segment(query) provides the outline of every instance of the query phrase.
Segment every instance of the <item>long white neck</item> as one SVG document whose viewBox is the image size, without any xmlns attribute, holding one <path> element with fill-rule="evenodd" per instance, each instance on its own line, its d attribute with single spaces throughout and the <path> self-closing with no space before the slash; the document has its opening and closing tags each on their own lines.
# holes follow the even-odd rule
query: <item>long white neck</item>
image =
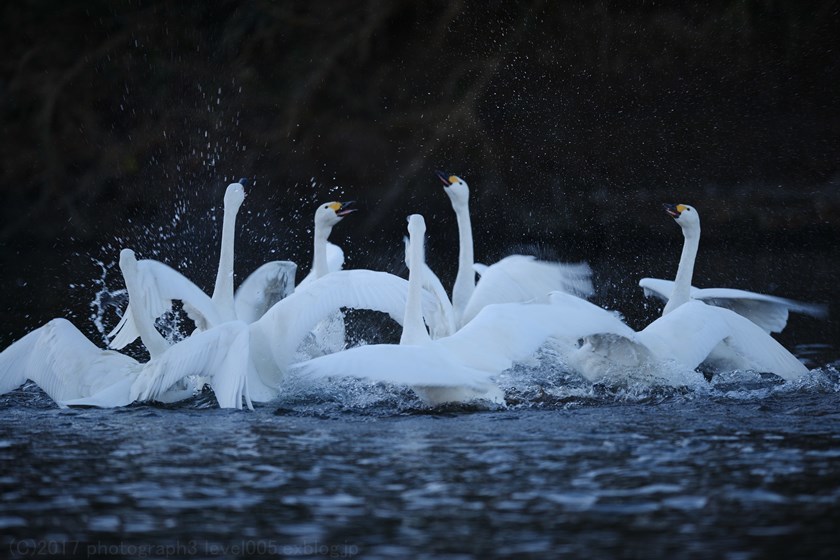
<svg viewBox="0 0 840 560">
<path fill-rule="evenodd" d="M 134 326 L 143 344 L 149 352 L 151 358 L 155 358 L 161 355 L 168 349 L 170 345 L 157 330 L 154 326 L 154 319 L 147 316 L 144 310 L 149 309 L 149 305 L 145 300 L 147 290 L 143 290 L 139 283 L 139 265 L 133 252 L 124 249 L 121 253 L 119 265 L 124 278 L 129 298 L 129 305 L 132 315 Z"/>
<path fill-rule="evenodd" d="M 452 304 L 456 317 L 456 321 L 460 324 L 463 313 L 475 289 L 474 250 L 470 216 L 468 203 L 452 204 L 456 215 L 459 232 L 459 256 L 458 269 L 452 292 Z"/>
<path fill-rule="evenodd" d="M 223 321 L 235 320 L 234 293 L 234 246 L 236 217 L 238 212 L 238 207 L 232 208 L 226 206 L 224 212 L 220 253 L 220 257 L 212 300 L 220 314 Z"/>
<path fill-rule="evenodd" d="M 700 231 L 699 226 L 690 230 L 686 229 L 683 230 L 684 238 L 684 243 L 672 293 L 668 301 L 663 310 L 663 316 L 690 300 L 690 292 L 692 281 L 694 267 L 697 254 L 699 247 Z"/>
<path fill-rule="evenodd" d="M 321 224 L 316 221 L 314 231 L 313 263 L 312 268 L 315 278 L 320 278 L 324 276 L 329 272 L 327 260 L 327 241 L 332 228 Z"/>
<path fill-rule="evenodd" d="M 424 252 L 424 241 L 423 236 L 412 236 L 409 245 L 409 281 L 402 335 L 400 339 L 400 344 L 420 344 L 431 340 L 425 326 L 422 313 L 423 278 L 425 261 Z"/>
</svg>

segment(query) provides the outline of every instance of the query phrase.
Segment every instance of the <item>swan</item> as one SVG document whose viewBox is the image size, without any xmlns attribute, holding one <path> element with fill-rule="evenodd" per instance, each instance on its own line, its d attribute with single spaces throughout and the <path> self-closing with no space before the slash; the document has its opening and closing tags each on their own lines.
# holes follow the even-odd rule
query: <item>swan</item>
<svg viewBox="0 0 840 560">
<path fill-rule="evenodd" d="M 479 398 L 504 403 L 504 394 L 490 379 L 516 362 L 531 356 L 555 331 L 561 332 L 564 319 L 558 306 L 547 303 L 508 303 L 487 305 L 469 323 L 452 335 L 432 340 L 424 323 L 423 289 L 425 220 L 416 214 L 409 217 L 409 270 L 408 293 L 403 313 L 403 328 L 399 344 L 380 344 L 357 347 L 295 364 L 291 370 L 306 376 L 317 377 L 349 376 L 409 385 L 425 403 L 433 406 L 448 402 L 463 402 Z"/>
<path fill-rule="evenodd" d="M 759 326 L 729 309 L 708 305 L 701 301 L 691 300 L 655 320 L 638 333 L 620 320 L 616 315 L 580 298 L 555 291 L 550 297 L 551 303 L 560 307 L 569 320 L 564 324 L 565 332 L 555 331 L 555 337 L 567 340 L 581 339 L 585 342 L 567 357 L 570 366 L 591 381 L 619 377 L 678 385 L 693 385 L 704 379 L 695 369 L 703 363 L 722 370 L 750 370 L 773 373 L 787 380 L 796 378 L 808 372 L 805 366 Z"/>
<path fill-rule="evenodd" d="M 827 314 L 827 306 L 807 303 L 743 290 L 724 288 L 698 289 L 691 285 L 694 267 L 700 239 L 700 215 L 694 207 L 684 204 L 664 204 L 666 212 L 673 217 L 683 231 L 684 243 L 676 276 L 674 281 L 651 278 L 642 278 L 639 283 L 647 296 L 655 296 L 665 301 L 663 316 L 691 300 L 698 300 L 720 307 L 730 309 L 754 322 L 769 333 L 780 332 L 786 327 L 789 311 L 806 314 L 818 318 L 825 318 Z"/>
<path fill-rule="evenodd" d="M 358 209 L 351 207 L 355 201 L 339 202 L 334 201 L 319 205 L 314 216 L 313 247 L 313 261 L 309 274 L 300 282 L 299 287 L 304 287 L 315 280 L 342 268 L 344 261 L 344 255 L 340 247 L 328 242 L 328 238 L 334 226 Z M 340 310 L 314 326 L 304 345 L 311 356 L 315 356 L 338 351 L 345 346 L 346 337 L 344 317 Z"/>
<path fill-rule="evenodd" d="M 481 309 L 490 303 L 522 302 L 545 297 L 550 291 L 559 290 L 583 296 L 591 296 L 594 292 L 591 280 L 591 270 L 586 263 L 574 264 L 540 261 L 531 256 L 523 255 L 511 255 L 490 266 L 475 264 L 472 232 L 469 208 L 469 189 L 467 183 L 460 177 L 437 171 L 437 175 L 444 185 L 444 190 L 449 198 L 457 220 L 459 235 L 459 256 L 457 273 L 453 287 L 451 300 L 457 329 L 461 328 L 476 316 Z M 479 283 L 475 280 L 477 271 L 480 275 Z"/>
<path fill-rule="evenodd" d="M 143 363 L 113 350 L 102 350 L 92 343 L 71 323 L 64 319 L 55 319 L 14 343 L 0 355 L 0 392 L 6 392 L 20 385 L 27 379 L 33 380 L 60 406 L 81 405 L 107 407 L 125 406 L 136 400 L 153 400 L 172 402 L 188 397 L 193 393 L 193 388 L 179 389 L 176 384 L 186 378 L 197 377 L 210 384 L 222 408 L 241 408 L 243 397 L 251 408 L 245 380 L 250 368 L 247 325 L 240 321 L 229 321 L 174 344 L 170 345 L 154 327 L 154 313 L 145 311 L 151 306 L 139 272 L 139 264 L 132 249 L 122 249 L 120 256 L 120 266 L 125 280 L 130 302 L 139 313 L 134 316 L 133 324 L 150 355 L 149 362 Z M 201 293 L 208 306 L 210 298 Z"/>
<path fill-rule="evenodd" d="M 328 273 L 339 269 L 343 266 L 344 258 L 343 251 L 337 246 L 328 242 L 328 239 L 333 227 L 357 209 L 350 207 L 356 203 L 352 201 L 340 202 L 333 201 L 319 205 L 314 214 L 313 249 L 313 261 L 309 274 L 299 283 L 301 287 L 316 279 L 323 277 Z"/>
<path fill-rule="evenodd" d="M 190 396 L 192 391 L 174 389 L 176 382 L 186 377 L 199 375 L 209 379 L 220 406 L 224 408 L 241 408 L 243 398 L 247 399 L 246 386 L 248 326 L 239 321 L 229 322 L 170 346 L 165 353 L 144 363 L 116 351 L 98 348 L 67 319 L 56 318 L 21 338 L 0 353 L 0 395 L 20 386 L 28 379 L 33 381 L 61 407 L 76 406 L 119 407 L 138 401 L 156 400 L 162 402 L 173 402 Z"/>
</svg>

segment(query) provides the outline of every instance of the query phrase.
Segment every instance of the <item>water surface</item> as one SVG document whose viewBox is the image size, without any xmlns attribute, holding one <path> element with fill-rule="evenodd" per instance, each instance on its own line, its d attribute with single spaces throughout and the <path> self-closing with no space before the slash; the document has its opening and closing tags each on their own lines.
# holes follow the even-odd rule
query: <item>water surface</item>
<svg viewBox="0 0 840 560">
<path fill-rule="evenodd" d="M 533 370 L 509 373 L 502 381 L 513 404 L 506 409 L 469 406 L 424 409 L 408 390 L 348 381 L 314 387 L 291 386 L 285 396 L 252 412 L 219 410 L 208 393 L 176 406 L 137 405 L 117 410 L 60 410 L 33 384 L 0 398 L 0 502 L 0 544 L 6 556 L 25 557 L 53 555 L 223 557 L 246 556 L 404 558 L 548 557 L 563 554 L 575 557 L 706 557 L 710 558 L 833 557 L 840 544 L 840 375 L 832 366 L 815 371 L 804 381 L 784 383 L 772 376 L 733 374 L 715 379 L 707 389 L 683 390 L 591 386 L 562 373 Z"/>
</svg>

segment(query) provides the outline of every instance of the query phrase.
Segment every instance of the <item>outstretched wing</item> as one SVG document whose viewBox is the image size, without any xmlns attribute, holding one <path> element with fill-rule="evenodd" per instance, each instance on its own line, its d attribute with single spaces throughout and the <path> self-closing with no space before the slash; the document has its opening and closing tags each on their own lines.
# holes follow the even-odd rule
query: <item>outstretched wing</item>
<svg viewBox="0 0 840 560">
<path fill-rule="evenodd" d="M 753 322 L 768 332 L 780 332 L 785 328 L 789 312 L 801 313 L 820 319 L 826 319 L 828 312 L 826 305 L 807 303 L 785 298 L 735 289 L 721 288 L 699 289 L 693 297 L 712 305 L 729 309 Z"/>
<path fill-rule="evenodd" d="M 795 379 L 808 372 L 808 368 L 771 336 L 750 320 L 728 309 L 712 307 L 728 327 L 728 333 L 723 343 L 729 355 L 733 354 L 739 358 L 732 365 L 738 368 L 773 373 L 787 380 Z"/>
<path fill-rule="evenodd" d="M 139 337 L 139 331 L 135 322 L 142 320 L 153 324 L 156 319 L 171 309 L 173 300 L 181 300 L 184 304 L 184 308 L 201 331 L 223 322 L 210 297 L 183 275 L 165 264 L 154 260 L 143 260 L 137 262 L 137 287 L 140 297 L 131 298 L 122 319 L 109 335 L 112 339 L 109 346 L 118 349 L 125 347 Z M 169 346 L 161 337 L 161 343 L 148 348 L 153 357 L 162 353 Z"/>
<path fill-rule="evenodd" d="M 100 349 L 89 340 L 71 323 L 65 319 L 57 318 L 23 337 L 0 354 L 0 392 L 7 392 L 19 386 L 28 378 L 33 381 L 62 407 L 66 401 L 89 396 L 136 376 L 139 366 L 136 360 L 114 351 Z M 121 406 L 129 403 L 127 390 L 108 406 Z"/>
<path fill-rule="evenodd" d="M 257 320 L 276 303 L 286 297 L 294 291 L 297 266 L 293 261 L 272 261 L 262 265 L 244 280 L 237 289 L 234 298 L 234 304 L 237 318 L 247 323 L 251 323 Z"/>
<path fill-rule="evenodd" d="M 261 356 L 267 350 L 271 353 L 278 368 L 282 369 L 291 362 L 295 351 L 310 331 L 318 324 L 343 308 L 366 309 L 385 313 L 401 324 L 403 319 L 408 288 L 408 281 L 388 273 L 366 270 L 349 270 L 331 273 L 310 283 L 276 304 L 258 321 L 252 325 L 254 340 L 259 346 L 266 345 L 270 348 L 260 348 Z M 424 298 L 424 314 L 433 303 L 429 296 Z"/>
<path fill-rule="evenodd" d="M 753 322 L 767 332 L 781 332 L 786 326 L 789 312 L 802 313 L 816 318 L 825 319 L 828 314 L 826 306 L 743 290 L 726 288 L 718 288 L 700 289 L 691 287 L 690 297 L 718 307 L 729 309 Z M 673 281 L 653 278 L 643 278 L 639 283 L 647 296 L 654 295 L 663 301 L 667 302 L 673 289 Z"/>
<path fill-rule="evenodd" d="M 312 377 L 326 378 L 331 377 L 353 377 L 398 384 L 428 387 L 466 387 L 477 390 L 486 389 L 490 381 L 490 373 L 446 360 L 446 354 L 439 351 L 434 342 L 429 346 L 380 344 L 356 347 L 296 364 L 292 368 L 293 372 Z"/>
<path fill-rule="evenodd" d="M 560 291 L 586 297 L 595 293 L 591 281 L 591 269 L 586 263 L 570 264 L 536 260 L 534 256 L 520 255 L 511 255 L 483 269 L 481 276 L 461 318 L 461 327 L 472 320 L 485 306 L 496 303 L 508 303 L 534 301 L 544 301 L 552 291 Z"/>
</svg>

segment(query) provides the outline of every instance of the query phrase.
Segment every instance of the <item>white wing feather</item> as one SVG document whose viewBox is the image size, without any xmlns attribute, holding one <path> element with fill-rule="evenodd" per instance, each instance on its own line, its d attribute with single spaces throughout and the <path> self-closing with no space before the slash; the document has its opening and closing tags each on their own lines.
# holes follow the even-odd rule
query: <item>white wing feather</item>
<svg viewBox="0 0 840 560">
<path fill-rule="evenodd" d="M 262 318 L 251 325 L 252 343 L 258 345 L 258 359 L 270 354 L 277 368 L 281 370 L 293 361 L 295 351 L 311 330 L 318 324 L 343 308 L 365 309 L 387 313 L 393 319 L 402 325 L 408 286 L 408 281 L 388 273 L 366 270 L 350 270 L 331 273 L 299 289 L 273 306 Z M 428 296 L 424 300 L 424 311 L 433 305 L 432 297 Z"/>
<path fill-rule="evenodd" d="M 534 256 L 520 255 L 511 255 L 481 270 L 481 277 L 465 309 L 461 322 L 461 327 L 474 318 L 483 307 L 496 303 L 507 303 L 545 300 L 551 291 L 561 291 L 583 296 L 589 296 L 594 292 L 591 280 L 591 270 L 586 263 L 569 264 L 536 260 Z"/>
<path fill-rule="evenodd" d="M 61 405 L 66 401 L 90 396 L 127 379 L 134 379 L 141 366 L 132 358 L 111 350 L 104 350 L 97 347 L 89 340 L 68 320 L 54 319 L 17 341 L 0 354 L 0 392 L 6 392 L 19 386 L 27 379 L 32 380 L 54 400 Z M 116 401 L 112 407 L 129 403 Z"/>
<path fill-rule="evenodd" d="M 808 303 L 780 297 L 736 289 L 720 288 L 699 289 L 691 286 L 690 297 L 718 307 L 729 309 L 755 323 L 767 332 L 780 332 L 786 327 L 789 311 L 805 314 L 816 318 L 825 319 L 828 313 L 825 305 Z M 644 290 L 646 296 L 655 296 L 667 303 L 673 288 L 673 281 L 653 278 L 644 278 L 638 283 Z"/>
<path fill-rule="evenodd" d="M 165 264 L 152 260 L 142 260 L 137 263 L 138 275 L 137 279 L 138 289 L 142 290 L 142 296 L 140 300 L 144 302 L 144 308 L 140 310 L 134 308 L 130 302 L 120 322 L 108 336 L 112 337 L 110 348 L 120 349 L 131 343 L 140 335 L 134 321 L 135 313 L 142 313 L 145 320 L 152 322 L 171 309 L 173 300 L 180 300 L 199 329 L 205 329 L 221 323 L 222 321 L 210 297 L 183 275 Z M 162 348 L 148 348 L 153 357 L 163 352 L 168 345 L 164 340 Z"/>
<path fill-rule="evenodd" d="M 246 385 L 249 363 L 248 325 L 241 321 L 231 321 L 194 335 L 172 346 L 163 356 L 147 363 L 131 388 L 131 400 L 157 400 L 169 390 L 175 383 L 188 376 L 197 375 L 208 378 L 221 408 L 241 408 L 243 396 L 251 409 L 250 399 L 247 393 Z"/>
<path fill-rule="evenodd" d="M 440 348 L 414 345 L 379 344 L 352 348 L 338 353 L 323 356 L 294 365 L 293 370 L 308 376 L 325 378 L 330 377 L 355 377 L 398 384 L 427 386 L 432 387 L 466 387 L 479 390 L 488 387 L 490 375 L 485 371 L 473 369 L 466 366 L 452 363 Z"/>
<path fill-rule="evenodd" d="M 291 261 L 272 261 L 262 265 L 244 280 L 236 290 L 234 298 L 234 302 L 237 319 L 250 323 L 257 320 L 277 302 L 291 294 L 294 290 L 297 265 Z"/>
</svg>

